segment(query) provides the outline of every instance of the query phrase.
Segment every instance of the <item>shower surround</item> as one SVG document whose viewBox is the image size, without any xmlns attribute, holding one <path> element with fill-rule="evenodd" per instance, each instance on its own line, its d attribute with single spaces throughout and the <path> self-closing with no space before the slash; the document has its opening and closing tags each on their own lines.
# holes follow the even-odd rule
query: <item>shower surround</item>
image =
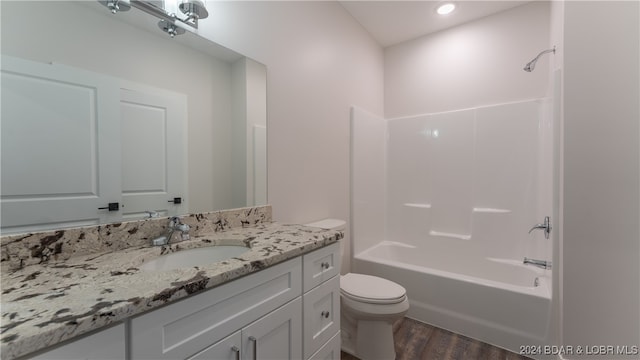
<svg viewBox="0 0 640 360">
<path fill-rule="evenodd" d="M 552 239 L 545 239 L 543 231 L 529 232 L 530 228 L 552 214 L 552 157 L 553 132 L 551 101 L 544 98 L 526 101 L 386 120 L 356 108 L 352 109 L 352 203 L 353 271 L 385 277 L 404 285 L 412 305 L 407 316 L 518 352 L 520 344 L 545 344 L 549 326 L 551 303 L 551 271 L 522 264 L 524 257 L 551 261 Z"/>
</svg>

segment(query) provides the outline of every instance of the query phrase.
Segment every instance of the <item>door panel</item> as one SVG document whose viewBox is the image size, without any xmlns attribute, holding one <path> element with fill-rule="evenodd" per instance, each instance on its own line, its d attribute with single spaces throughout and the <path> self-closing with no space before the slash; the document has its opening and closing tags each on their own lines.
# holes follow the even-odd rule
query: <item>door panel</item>
<svg viewBox="0 0 640 360">
<path fill-rule="evenodd" d="M 2 165 L 1 180 L 2 228 L 3 232 L 35 230 L 40 226 L 66 226 L 114 221 L 120 217 L 119 211 L 97 210 L 111 202 L 119 202 L 120 148 L 117 141 L 106 141 L 120 132 L 118 117 L 118 79 L 57 64 L 51 65 L 3 56 L 0 82 L 2 98 L 1 159 Z"/>
<path fill-rule="evenodd" d="M 123 216 L 127 219 L 143 218 L 147 210 L 156 211 L 164 215 L 177 215 L 186 212 L 186 142 L 183 138 L 186 134 L 186 96 L 162 90 L 146 88 L 142 89 L 122 89 L 120 102 L 122 125 L 122 184 Z M 181 203 L 170 202 L 177 197 L 181 197 Z"/>
</svg>

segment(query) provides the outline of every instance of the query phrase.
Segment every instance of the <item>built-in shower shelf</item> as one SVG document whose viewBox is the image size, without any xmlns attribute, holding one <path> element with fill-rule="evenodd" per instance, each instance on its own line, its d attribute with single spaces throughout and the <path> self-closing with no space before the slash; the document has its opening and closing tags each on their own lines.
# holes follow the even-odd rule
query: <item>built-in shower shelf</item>
<svg viewBox="0 0 640 360">
<path fill-rule="evenodd" d="M 491 208 L 473 208 L 473 212 L 476 213 L 511 213 L 511 210 L 507 209 Z"/>
<path fill-rule="evenodd" d="M 418 208 L 423 208 L 427 209 L 431 208 L 431 204 L 421 203 L 404 203 L 403 205 L 407 207 Z"/>
<path fill-rule="evenodd" d="M 472 235 L 468 234 L 461 234 L 442 232 L 430 230 L 429 235 L 432 236 L 445 237 L 466 240 L 470 240 Z"/>
</svg>

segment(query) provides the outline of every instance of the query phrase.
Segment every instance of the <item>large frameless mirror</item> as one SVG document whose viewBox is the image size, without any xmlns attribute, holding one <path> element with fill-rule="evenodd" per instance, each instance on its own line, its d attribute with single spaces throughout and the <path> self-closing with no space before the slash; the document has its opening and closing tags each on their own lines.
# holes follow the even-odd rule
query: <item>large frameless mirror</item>
<svg viewBox="0 0 640 360">
<path fill-rule="evenodd" d="M 2 78 L 1 148 L 2 234 L 141 219 L 153 215 L 168 216 L 266 204 L 266 68 L 262 64 L 187 31 L 173 38 L 159 28 L 158 18 L 137 9 L 113 14 L 99 1 L 1 1 Z M 30 14 L 26 24 L 23 14 Z"/>
</svg>

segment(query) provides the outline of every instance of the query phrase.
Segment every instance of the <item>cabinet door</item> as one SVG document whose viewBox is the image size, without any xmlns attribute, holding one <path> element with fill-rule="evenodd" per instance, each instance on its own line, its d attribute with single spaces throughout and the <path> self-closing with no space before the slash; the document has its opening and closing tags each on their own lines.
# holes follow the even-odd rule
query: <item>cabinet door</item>
<svg viewBox="0 0 640 360">
<path fill-rule="evenodd" d="M 125 333 L 124 324 L 120 324 L 115 326 L 64 345 L 31 358 L 33 360 L 100 360 L 125 359 Z"/>
<path fill-rule="evenodd" d="M 57 64 L 46 64 L 11 57 L 3 56 L 1 74 L 1 195 L 1 220 L 3 233 L 33 231 L 45 228 L 90 225 L 120 220 L 120 212 L 98 208 L 107 207 L 107 203 L 120 203 L 120 128 L 118 102 L 118 80 L 111 77 Z"/>
<path fill-rule="evenodd" d="M 336 335 L 325 344 L 314 354 L 308 360 L 341 360 L 341 336 L 339 331 Z"/>
<path fill-rule="evenodd" d="M 302 358 L 302 302 L 300 298 L 296 299 L 242 329 L 243 359 L 248 360 L 297 360 Z"/>
<path fill-rule="evenodd" d="M 187 359 L 188 360 L 240 360 L 241 338 L 241 332 L 239 329 L 238 331 L 211 346 L 199 353 Z"/>
<path fill-rule="evenodd" d="M 303 295 L 304 318 L 304 357 L 307 358 L 311 356 L 340 330 L 340 291 L 339 276 L 334 276 L 332 279 L 325 282 L 307 293 Z"/>
</svg>

